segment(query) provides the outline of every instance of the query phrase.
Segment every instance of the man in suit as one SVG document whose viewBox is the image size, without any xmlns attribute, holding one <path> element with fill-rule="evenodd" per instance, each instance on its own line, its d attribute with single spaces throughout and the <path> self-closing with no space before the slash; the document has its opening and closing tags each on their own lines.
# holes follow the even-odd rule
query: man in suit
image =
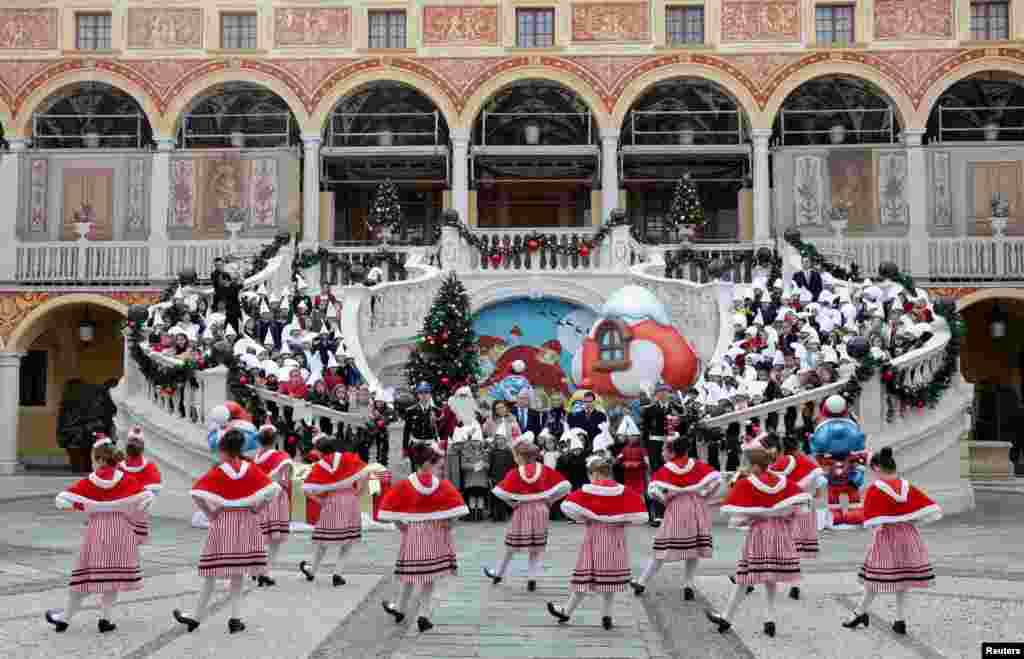
<svg viewBox="0 0 1024 659">
<path fill-rule="evenodd" d="M 542 428 L 541 416 L 539 411 L 531 409 L 530 405 L 531 401 L 530 392 L 525 389 L 518 393 L 515 407 L 513 413 L 522 433 L 532 432 L 535 437 L 539 436 Z"/>
<path fill-rule="evenodd" d="M 644 408 L 641 414 L 641 436 L 643 444 L 647 451 L 652 473 L 658 470 L 664 463 L 662 455 L 662 448 L 669 434 L 667 417 L 674 414 L 670 399 L 672 388 L 665 384 L 659 384 L 656 390 L 654 402 Z M 652 504 L 652 524 L 658 524 L 664 515 L 664 506 L 656 500 Z M 685 433 L 685 429 L 680 429 L 680 433 Z"/>
<path fill-rule="evenodd" d="M 543 414 L 542 425 L 553 435 L 558 439 L 564 430 L 563 424 L 566 420 L 565 401 L 562 395 L 556 392 L 550 396 L 550 403 L 551 407 Z"/>
<path fill-rule="evenodd" d="M 802 260 L 802 271 L 796 272 L 793 276 L 793 281 L 796 286 L 810 291 L 813 301 L 817 302 L 820 295 L 823 289 L 823 281 L 820 273 L 814 268 L 810 258 L 804 257 Z"/>
<path fill-rule="evenodd" d="M 584 454 L 588 455 L 592 453 L 594 439 L 601 433 L 600 424 L 608 422 L 607 416 L 594 408 L 596 398 L 593 392 L 588 391 L 583 396 L 583 410 L 568 415 L 567 420 L 570 429 L 579 428 L 587 432 L 587 439 Z"/>
<path fill-rule="evenodd" d="M 415 391 L 418 402 L 406 410 L 405 425 L 403 435 L 403 450 L 408 451 L 411 441 L 440 441 L 439 422 L 440 410 L 434 404 L 431 385 L 426 382 L 421 382 L 416 386 Z M 416 471 L 410 457 L 411 471 Z"/>
</svg>

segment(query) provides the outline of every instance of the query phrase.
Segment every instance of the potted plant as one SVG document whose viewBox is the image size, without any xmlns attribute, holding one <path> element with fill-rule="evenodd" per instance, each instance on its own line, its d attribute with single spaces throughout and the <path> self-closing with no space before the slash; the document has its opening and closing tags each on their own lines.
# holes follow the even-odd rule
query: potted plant
<svg viewBox="0 0 1024 659">
<path fill-rule="evenodd" d="M 540 125 L 534 122 L 532 122 L 525 125 L 524 130 L 524 140 L 527 145 L 538 145 L 540 141 Z"/>
<path fill-rule="evenodd" d="M 830 142 L 835 145 L 842 144 L 845 140 L 847 130 L 845 126 L 841 124 L 834 124 L 829 131 Z"/>
<path fill-rule="evenodd" d="M 1009 201 L 1000 193 L 995 193 L 992 198 L 990 204 L 992 215 L 990 219 L 990 223 L 993 235 L 997 237 L 1004 237 L 1008 225 L 1009 213 Z"/>
</svg>

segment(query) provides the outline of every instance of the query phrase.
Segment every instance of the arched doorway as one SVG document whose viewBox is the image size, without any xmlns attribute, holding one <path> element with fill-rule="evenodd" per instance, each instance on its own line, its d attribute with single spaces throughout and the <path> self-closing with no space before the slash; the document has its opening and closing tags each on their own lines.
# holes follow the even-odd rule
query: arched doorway
<svg viewBox="0 0 1024 659">
<path fill-rule="evenodd" d="M 241 81 L 233 81 L 214 85 L 193 98 L 178 120 L 176 139 L 178 147 L 186 149 L 215 148 L 262 148 L 291 147 L 299 143 L 299 128 L 295 117 L 286 101 L 273 91 L 259 84 Z"/>
</svg>

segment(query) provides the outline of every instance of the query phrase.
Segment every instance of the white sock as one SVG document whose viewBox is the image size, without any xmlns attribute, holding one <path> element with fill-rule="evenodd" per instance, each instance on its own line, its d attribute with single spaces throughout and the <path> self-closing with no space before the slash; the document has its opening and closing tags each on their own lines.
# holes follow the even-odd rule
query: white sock
<svg viewBox="0 0 1024 659">
<path fill-rule="evenodd" d="M 420 609 L 419 616 L 429 619 L 431 617 L 432 605 L 432 599 L 434 594 L 435 586 L 434 582 L 428 582 L 421 585 Z"/>
<path fill-rule="evenodd" d="M 660 570 L 664 563 L 663 559 L 651 558 L 648 563 L 644 571 L 638 581 L 639 584 L 646 585 L 651 578 Z"/>
<path fill-rule="evenodd" d="M 240 610 L 242 595 L 242 586 L 243 580 L 242 576 L 232 576 L 229 583 L 231 606 L 231 618 L 240 619 Z"/>
<path fill-rule="evenodd" d="M 312 571 L 314 575 L 318 573 L 319 569 L 327 550 L 327 545 L 322 543 L 316 545 L 313 562 Z"/>
<path fill-rule="evenodd" d="M 86 593 L 73 592 L 69 592 L 68 602 L 61 616 L 56 616 L 66 622 L 70 622 L 72 618 L 80 609 L 83 601 L 87 595 Z"/>
<path fill-rule="evenodd" d="M 205 577 L 204 581 L 194 615 L 194 619 L 201 622 L 205 618 L 207 611 L 215 586 L 215 577 Z"/>
<path fill-rule="evenodd" d="M 694 585 L 694 580 L 699 561 L 699 559 L 693 558 L 685 559 L 684 566 L 684 586 L 688 586 L 692 588 Z"/>
<path fill-rule="evenodd" d="M 904 612 L 905 614 L 905 609 L 906 591 L 898 591 L 895 593 L 896 597 L 896 620 L 905 621 Z"/>
<path fill-rule="evenodd" d="M 528 567 L 528 578 L 531 580 L 535 580 L 541 573 L 541 562 L 543 555 L 543 551 L 529 554 Z"/>
<path fill-rule="evenodd" d="M 337 562 L 335 568 L 335 573 L 340 575 L 342 567 L 344 564 L 344 560 L 352 546 L 351 544 L 346 543 L 340 545 L 338 549 L 338 555 Z"/>
<path fill-rule="evenodd" d="M 572 615 L 572 614 L 585 597 L 585 593 L 579 592 L 573 592 L 570 596 L 564 608 L 565 615 Z"/>
<path fill-rule="evenodd" d="M 510 548 L 507 548 L 502 559 L 497 568 L 496 573 L 497 577 L 504 577 L 507 571 L 509 565 L 514 555 L 514 551 Z"/>
<path fill-rule="evenodd" d="M 612 614 L 615 592 L 606 592 L 602 594 L 602 598 L 601 611 L 602 617 L 611 617 Z"/>
<path fill-rule="evenodd" d="M 874 591 L 865 590 L 860 604 L 855 611 L 858 614 L 867 613 L 872 602 L 876 595 Z"/>
<path fill-rule="evenodd" d="M 269 543 L 268 552 L 268 575 L 269 573 L 269 569 L 274 561 L 276 561 L 282 546 L 283 542 L 279 541 L 277 542 Z"/>
<path fill-rule="evenodd" d="M 736 584 L 730 597 L 724 616 L 725 620 L 730 621 L 734 618 L 739 606 L 746 594 L 746 590 L 747 586 L 742 584 Z"/>
<path fill-rule="evenodd" d="M 777 590 L 777 584 L 772 582 L 765 584 L 766 600 L 765 613 L 766 611 L 766 621 L 774 621 Z"/>
<path fill-rule="evenodd" d="M 409 602 L 415 585 L 411 583 L 401 583 L 400 585 L 399 598 L 397 608 L 399 612 L 404 613 L 408 607 Z"/>
<path fill-rule="evenodd" d="M 118 597 L 118 592 L 106 592 L 101 594 L 101 603 L 102 619 L 109 620 L 111 619 L 112 609 Z"/>
</svg>

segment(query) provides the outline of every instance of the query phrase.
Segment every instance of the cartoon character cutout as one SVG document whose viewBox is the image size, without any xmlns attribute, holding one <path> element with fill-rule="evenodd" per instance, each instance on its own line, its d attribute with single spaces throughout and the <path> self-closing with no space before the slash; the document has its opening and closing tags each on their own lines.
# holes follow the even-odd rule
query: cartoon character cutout
<svg viewBox="0 0 1024 659">
<path fill-rule="evenodd" d="M 828 501 L 832 525 L 836 527 L 859 527 L 864 519 L 861 491 L 864 485 L 864 465 L 867 459 L 865 435 L 856 422 L 850 417 L 847 402 L 842 396 L 832 395 L 822 403 L 821 412 L 825 420 L 818 425 L 810 440 L 811 451 L 826 474 Z M 845 495 L 849 501 L 845 511 L 841 499 Z"/>
</svg>

